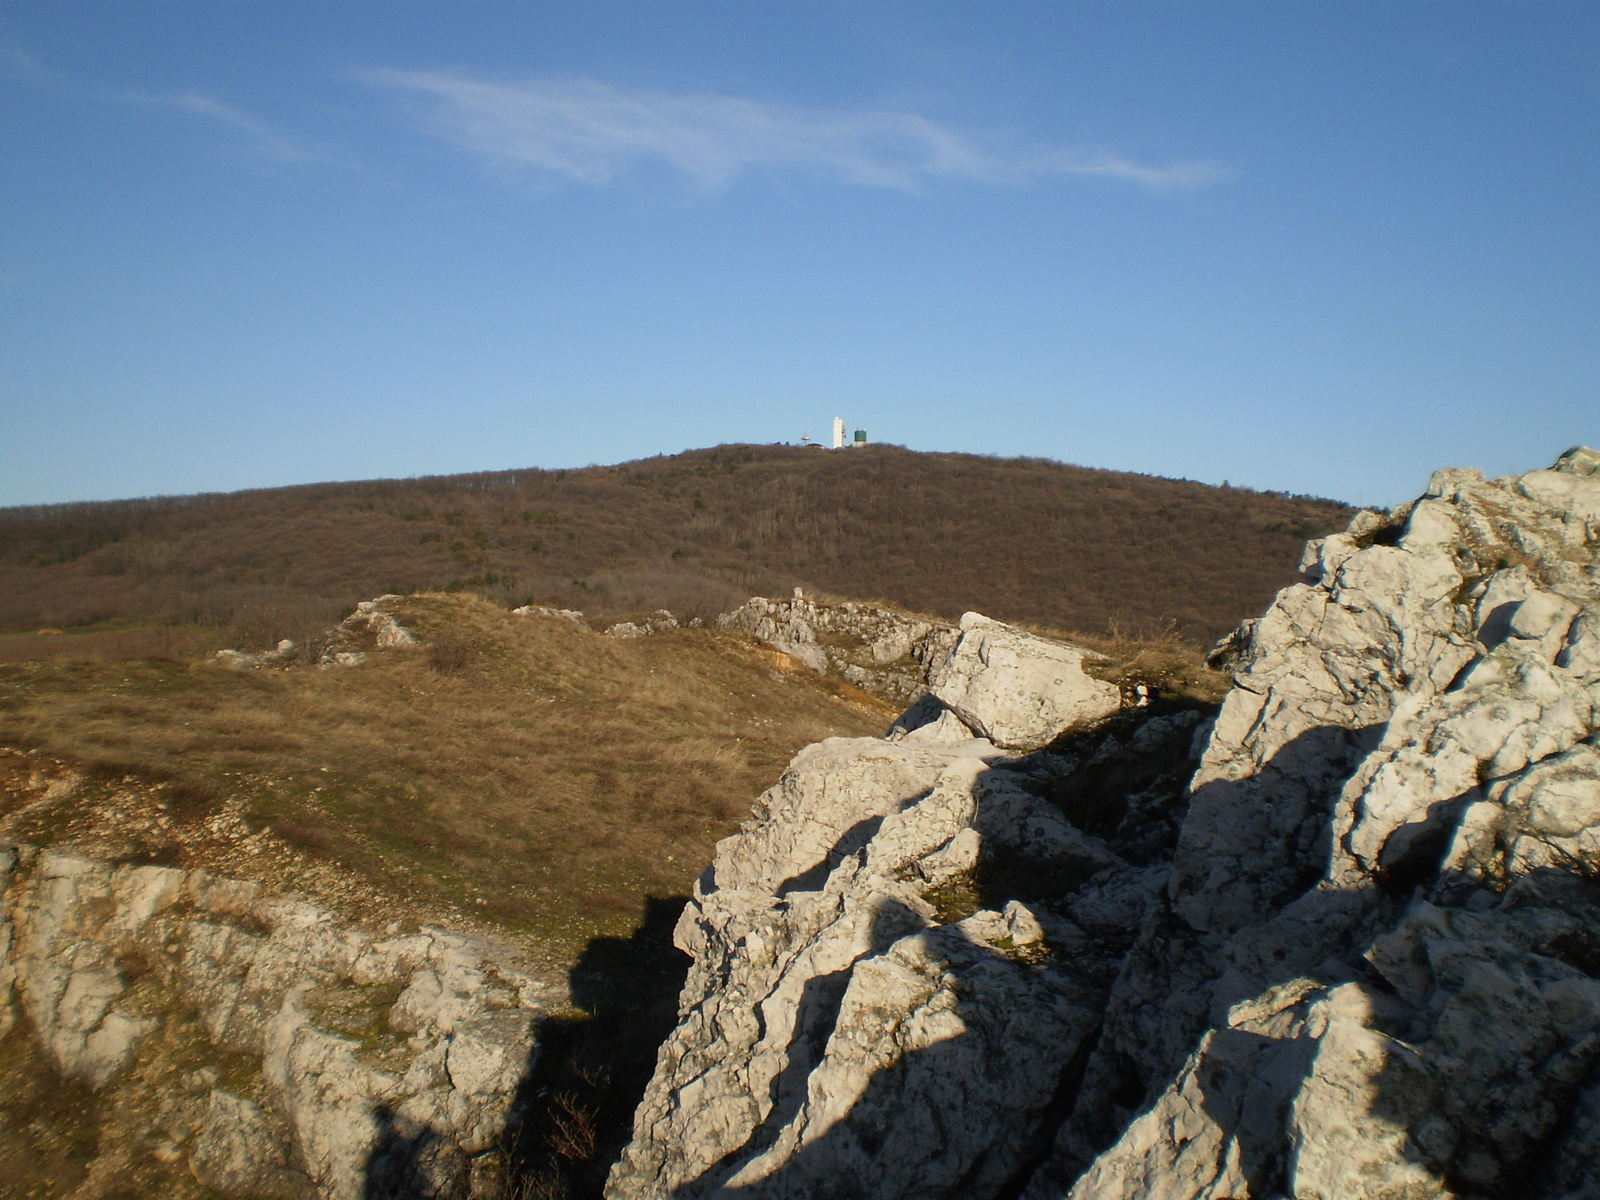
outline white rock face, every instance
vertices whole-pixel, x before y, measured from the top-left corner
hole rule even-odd
[[[636,1120],[635,1139],[612,1174],[608,1196],[681,1198],[730,1194],[791,1197],[985,1194],[1005,1184],[1040,1149],[1037,1127],[1097,1026],[1103,983],[1073,979],[1048,948],[1089,942],[1070,919],[1014,899],[987,910],[973,880],[984,866],[1081,882],[1134,875],[1135,868],[1034,793],[1044,776],[1014,769],[1015,758],[931,697],[884,739],[831,739],[800,752],[739,834],[724,840],[677,927],[677,943],[696,958],[683,993],[683,1021],[667,1044]],[[1098,718],[1117,708],[1116,688],[1084,678],[1071,651],[975,617],[955,693],[1010,737],[1049,740],[1064,729],[1066,667],[1111,699],[1082,709]],[[1015,699],[1017,679],[1043,679],[1051,692],[1044,704]],[[1189,721],[1162,726],[1186,746]],[[952,898],[965,911],[940,915]]]
[[[960,638],[933,694],[969,727],[1003,748],[1031,750],[1044,746],[1061,733],[1110,716],[1122,706],[1117,686],[1089,677],[1081,670],[1086,651],[1031,636],[971,611],[962,617]]]
[[[0,847],[0,1009],[10,1026],[19,1006],[37,1040],[62,1072],[98,1090],[113,1083],[145,1053],[159,1053],[164,1017],[193,1010],[211,1044],[262,1064],[251,1095],[212,1087],[199,1104],[171,1103],[186,1131],[171,1153],[188,1152],[195,1177],[225,1195],[356,1200],[428,1186],[439,1196],[465,1196],[476,1157],[492,1152],[535,1054],[534,1026],[547,985],[520,972],[491,944],[434,929],[385,938],[339,924],[328,911],[299,900],[261,897],[257,884],[172,868],[110,864],[67,851]],[[348,1026],[367,1031],[360,1041],[339,1031]]]
[[[605,631],[606,636],[622,639],[631,639],[644,637],[678,628],[679,623],[670,611],[664,609],[657,611],[640,622],[623,622],[611,625]]]
[[[356,631],[364,631],[373,635],[378,649],[409,648],[417,646],[419,642],[413,633],[400,624],[394,615],[386,610],[386,605],[402,597],[392,594],[387,594],[370,601],[359,602],[356,611],[341,623],[341,628]]]
[[[531,616],[536,615],[556,618],[566,621],[581,631],[590,632],[582,611],[562,609],[539,605],[527,605],[512,609],[513,615]]]
[[[301,662],[314,662],[321,668],[358,666],[366,661],[368,650],[408,649],[420,646],[420,641],[388,609],[403,597],[387,594],[371,600],[359,602],[351,615],[316,638],[303,650],[290,639],[282,639],[273,650],[255,654],[230,648],[217,650],[210,661],[216,665],[237,670],[283,669]]]
[[[40,1040],[66,1073],[97,1089],[126,1064],[139,1040],[153,1029],[156,1022],[120,1004],[127,987],[114,947],[135,937],[144,921],[174,900],[183,873],[148,867],[109,872],[90,860],[47,851],[39,857],[31,886],[14,916],[13,972],[25,1009]],[[114,920],[102,926],[105,912],[120,900]]]
[[[1567,1200],[1600,1194],[1600,457],[1600,453],[1577,449],[1548,470],[1492,482],[1471,471],[1439,471],[1421,500],[1309,545],[1300,582],[1218,650],[1238,684],[1194,740],[1201,757],[1185,787],[1163,783],[1182,763],[1197,713],[1126,711],[1063,755],[1031,750],[1056,736],[1042,712],[1106,714],[1050,697],[1066,662],[980,620],[966,622],[946,672],[886,741],[833,741],[803,750],[739,836],[723,841],[677,931],[693,961],[680,1012],[607,1193],[611,1197],[1024,1197],[1030,1200],[1510,1197]]]
[[[356,611],[312,642],[308,654],[320,668],[359,666],[366,661],[368,652],[416,648],[421,644],[416,635],[402,624],[391,610],[402,597],[394,594],[386,594],[372,600],[359,602]]]
[[[309,1200],[316,1190],[307,1176],[289,1166],[285,1149],[288,1140],[267,1111],[251,1100],[216,1088],[208,1095],[205,1115],[189,1155],[191,1170],[201,1182],[225,1195],[269,1197],[273,1200]]]
[[[1600,914],[1584,880],[1597,866],[1596,678],[1587,667],[1588,622],[1600,609],[1596,546],[1600,456],[1584,449],[1564,457],[1554,471],[1488,482],[1475,472],[1439,471],[1424,498],[1387,519],[1371,513],[1307,550],[1307,583],[1284,590],[1266,615],[1231,640],[1238,686],[1226,699],[1197,774],[1164,905],[1149,915],[1108,1004],[1106,1028],[1073,1111],[1028,1197],[1256,1195],[1400,1197],[1472,1194],[1567,1196],[1566,1184],[1527,1169],[1552,1154],[1581,1179],[1573,1140],[1595,1135],[1564,1119],[1593,1073],[1598,1048],[1588,1008]],[[1189,1124],[1162,1126],[1159,1114],[1181,1108]]]

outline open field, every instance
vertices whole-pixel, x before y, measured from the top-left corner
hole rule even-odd
[[[55,802],[6,813],[0,825],[13,840],[108,840],[117,856],[195,862],[312,891],[373,920],[395,907],[436,912],[439,919],[487,922],[566,962],[597,934],[627,935],[649,896],[683,895],[712,850],[800,746],[833,734],[880,734],[896,713],[886,704],[854,689],[776,665],[774,655],[741,636],[689,629],[626,642],[583,632],[558,619],[519,617],[471,596],[407,597],[398,610],[408,627],[451,653],[389,650],[351,668],[239,671],[173,658],[64,657],[0,665],[0,745],[63,761],[78,781]]]
[[[317,485],[220,495],[0,510],[0,633],[133,625],[218,631],[226,644],[265,646],[284,636],[301,639],[336,621],[356,601],[384,592],[452,589],[488,595],[507,607],[530,601],[614,614],[661,608],[708,618],[753,594],[780,595],[798,584],[819,595],[883,600],[952,620],[972,608],[999,619],[1097,635],[1155,635],[1172,626],[1190,644],[1206,644],[1262,608],[1293,575],[1303,541],[1347,524],[1352,510],[1335,502],[1029,460],[911,452],[891,446],[836,452],[780,446],[727,446],[607,467]]]

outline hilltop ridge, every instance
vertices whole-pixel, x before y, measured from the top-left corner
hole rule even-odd
[[[1293,577],[1302,542],[1346,525],[1354,510],[1336,502],[1025,459],[915,452],[892,446],[834,452],[787,446],[730,445],[608,466],[307,485],[227,494],[0,509],[0,632],[113,623],[224,626],[234,642],[304,637],[334,621],[356,601],[384,591],[469,590],[512,605],[533,601],[615,615],[664,608],[709,619],[754,595],[786,594],[797,584],[821,595],[877,599],[953,621],[971,607],[1014,622],[1102,635],[1113,628],[1140,635],[1172,627],[1188,641],[1206,644],[1261,608]]]

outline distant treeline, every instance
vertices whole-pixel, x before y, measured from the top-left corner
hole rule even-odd
[[[1096,635],[1146,636],[1173,628],[1188,641],[1208,642],[1266,605],[1275,590],[1291,581],[1303,541],[1345,525],[1354,510],[1330,500],[1076,467],[1045,460],[913,452],[890,446],[846,450],[734,445],[611,466],[559,471],[527,470],[303,486],[212,495],[0,509],[0,629],[11,631],[117,622],[226,627],[238,640],[262,643],[321,629],[357,600],[385,591],[470,590],[507,603],[537,602],[617,614],[665,607],[684,615],[712,616],[754,594],[785,594],[796,585],[837,597],[877,599],[952,619],[971,608],[1008,620]]]

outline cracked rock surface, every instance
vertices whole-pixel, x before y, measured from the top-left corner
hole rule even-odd
[[[6,1028],[23,1019],[54,1066],[97,1091],[138,1070],[163,1118],[149,1151],[172,1161],[185,1155],[194,1177],[223,1195],[356,1200],[393,1196],[468,1197],[475,1159],[492,1153],[535,1051],[534,1019],[542,1013],[547,984],[520,972],[489,943],[431,928],[379,937],[341,924],[326,910],[293,898],[260,896],[258,884],[170,867],[107,863],[72,851],[19,846],[0,848],[0,1018]],[[198,1056],[232,1064],[226,1082],[214,1067],[181,1075],[160,1065]]]
[[[860,687],[905,701],[919,698],[944,671],[960,631],[947,623],[859,603],[829,604],[806,598],[798,589],[792,601],[754,597],[738,609],[717,617],[716,628],[748,633],[820,674],[835,674]]]
[[[1085,712],[1053,733],[1016,735],[974,712],[965,696],[1007,693],[1013,713],[1047,700],[1013,684],[1044,667],[1031,651],[977,658],[961,681],[915,706],[888,739],[832,740],[804,750],[702,877],[677,932],[694,963],[627,1148],[607,1187],[611,1200],[710,1197],[1343,1198],[1524,1197],[1567,1200],[1600,1195],[1600,486],[1600,452],[1578,448],[1547,470],[1492,481],[1462,469],[1437,472],[1423,498],[1307,546],[1303,578],[1218,648],[1237,683],[1212,722],[1200,711]],[[793,636],[798,604],[757,616]]]

